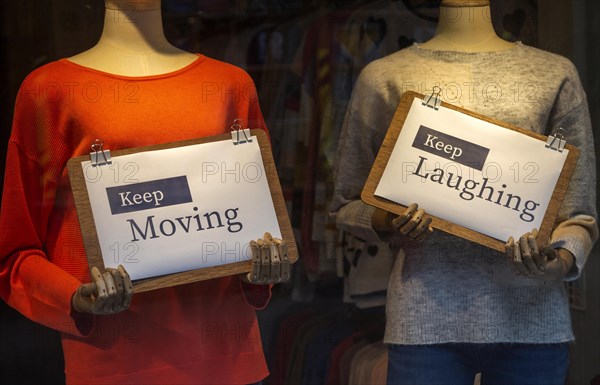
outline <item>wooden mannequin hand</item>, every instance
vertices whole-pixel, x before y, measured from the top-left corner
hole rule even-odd
[[[418,209],[418,205],[413,203],[406,208],[405,212],[398,216],[377,208],[372,217],[372,223],[375,230],[387,232],[393,231],[398,233],[407,240],[415,242],[421,242],[434,231],[431,226],[432,218],[427,216],[423,209]]]
[[[505,246],[506,255],[513,266],[516,274],[545,281],[556,281],[565,277],[570,270],[574,262],[574,257],[572,253],[565,249],[555,249],[549,246],[544,247],[540,252],[537,243],[538,232],[536,228],[532,232],[524,234],[515,242],[511,236]]]
[[[83,284],[77,289],[72,298],[72,307],[76,312],[102,315],[113,314],[126,310],[130,306],[133,294],[133,285],[129,276],[121,264],[118,269],[108,268],[102,275],[96,266],[92,268],[91,273],[93,281],[92,283]]]
[[[282,240],[277,238],[273,238],[271,234],[267,232],[262,239],[254,240],[250,243],[252,254],[252,266],[251,271],[247,274],[243,274],[241,278],[245,282],[255,284],[265,285],[279,283],[289,280],[290,276],[290,263],[287,251],[287,244]]]

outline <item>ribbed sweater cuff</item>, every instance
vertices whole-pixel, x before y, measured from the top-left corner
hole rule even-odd
[[[580,215],[576,217],[560,224],[554,231],[552,235],[551,244],[552,248],[563,248],[571,252],[575,258],[575,262],[571,270],[564,279],[570,281],[577,279],[581,274],[586,262],[588,256],[594,244],[598,237],[598,231],[595,219],[588,216]]]
[[[375,210],[375,207],[368,205],[361,201],[357,200],[349,203],[340,210],[337,216],[337,225],[338,229],[346,231],[360,239],[369,242],[375,242],[382,241],[377,233],[373,228],[372,223],[372,217]]]

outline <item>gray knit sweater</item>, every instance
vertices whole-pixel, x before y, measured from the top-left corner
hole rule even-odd
[[[558,225],[553,233],[552,242],[554,246],[568,249],[576,256],[576,263],[566,279],[574,279],[579,275],[598,233],[596,224],[595,165],[592,134],[586,98],[574,66],[565,58],[518,43],[513,48],[503,52],[467,53],[425,50],[415,45],[374,62],[365,68],[357,81],[346,116],[339,144],[335,172],[335,191],[331,209],[339,228],[365,240],[378,240],[378,234],[372,229],[371,218],[374,208],[360,201],[360,194],[403,92],[414,90],[428,95],[436,84],[443,89],[442,98],[446,102],[541,133],[549,134],[559,127],[564,128],[568,142],[578,147],[581,153],[576,170],[559,215]],[[562,282],[541,282],[514,275],[503,254],[436,230],[425,242],[417,246],[404,246],[395,263],[388,289],[386,342],[399,344],[464,343],[557,343],[573,340],[567,297]]]

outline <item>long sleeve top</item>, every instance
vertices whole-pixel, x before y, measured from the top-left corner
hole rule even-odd
[[[90,145],[99,137],[107,147],[113,150],[227,133],[234,119],[241,118],[249,127],[266,129],[252,80],[239,68],[199,55],[193,63],[177,71],[162,75],[141,77],[118,76],[80,66],[65,59],[48,64],[34,71],[24,80],[17,98],[12,131],[8,147],[0,226],[0,297],[28,318],[61,332],[65,360],[67,384],[204,384],[245,384],[259,381],[267,375],[255,310],[265,306],[270,296],[270,288],[247,285],[234,276],[135,294],[129,310],[110,316],[94,316],[75,313],[71,308],[71,297],[81,284],[91,281],[66,167],[69,158],[91,153]]]
[[[430,95],[435,85],[442,88],[441,99],[452,104],[547,135],[563,127],[567,141],[580,149],[580,156],[551,238],[551,246],[568,249],[575,257],[575,264],[566,279],[575,279],[580,273],[593,244],[598,237],[595,186],[595,161],[591,126],[585,94],[575,68],[567,59],[517,42],[511,49],[498,52],[470,53],[426,50],[415,45],[371,63],[359,76],[345,119],[336,160],[334,200],[330,206],[339,227],[364,240],[378,240],[378,234],[372,229],[371,218],[374,208],[360,201],[360,194],[402,95],[408,89]],[[504,254],[439,231],[435,232],[420,245],[404,245],[395,263],[388,289],[386,342],[401,344],[461,343],[556,343],[573,340],[567,296],[562,282],[542,282],[514,274]]]

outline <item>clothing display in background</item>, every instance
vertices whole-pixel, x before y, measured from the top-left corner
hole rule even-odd
[[[48,64],[32,72],[23,83],[17,99],[12,135],[9,143],[0,228],[0,275],[2,299],[31,319],[61,332],[67,382],[71,384],[140,383],[150,384],[163,383],[193,384],[204,383],[253,383],[262,379],[268,374],[262,349],[255,309],[265,307],[270,297],[270,287],[244,284],[237,276],[216,279],[134,295],[129,311],[107,316],[96,316],[73,312],[70,299],[81,283],[91,281],[66,168],[67,161],[73,157],[88,154],[92,143],[100,137],[107,148],[114,150],[228,133],[234,119],[242,119],[243,125],[266,129],[252,80],[244,71],[234,66],[199,55],[193,63],[177,71],[161,75],[134,77],[114,75],[80,66],[65,59]],[[224,85],[223,94],[207,95],[205,85]],[[135,177],[118,173],[118,166],[103,169],[115,173],[115,178]],[[114,257],[125,258],[127,249]]]
[[[469,53],[428,50],[415,45],[374,62],[365,68],[356,84],[346,118],[337,157],[336,193],[332,206],[340,228],[368,241],[379,240],[370,223],[374,208],[360,201],[360,194],[403,92],[416,84],[422,85],[422,92],[430,94],[435,86],[442,87],[441,100],[548,136],[562,126],[567,141],[580,149],[580,158],[561,208],[551,244],[572,251],[577,261],[566,279],[575,279],[580,273],[592,245],[598,236],[595,202],[595,162],[589,114],[585,95],[574,66],[564,58],[517,42],[510,49],[497,52]],[[541,282],[532,278],[515,275],[505,255],[457,237],[437,231],[422,243],[402,245],[405,255],[400,254],[392,273],[387,304],[386,343],[411,345],[449,343],[560,343],[573,340],[567,299],[562,281]],[[553,62],[552,68],[543,64]]]
[[[332,170],[340,130],[355,78],[365,64],[380,53],[387,54],[403,48],[393,43],[381,44],[384,40],[388,42],[399,40],[393,35],[399,34],[403,36],[410,35],[421,20],[406,10],[400,2],[385,1],[372,5],[357,3],[355,9],[331,10],[315,22],[309,30],[304,44],[303,85],[301,97],[309,100],[313,103],[300,103],[306,109],[300,113],[307,116],[303,121],[307,123],[308,140],[306,144],[308,163],[314,164],[303,184],[302,218],[303,250],[309,250],[303,255],[314,274],[319,272],[320,261],[330,261],[329,266],[333,267],[336,256],[337,231],[328,214],[328,206],[333,193]],[[393,7],[395,11],[394,16],[401,14],[404,22],[400,28],[388,28],[386,24],[392,20],[382,20],[381,27],[377,34],[371,32],[372,27],[368,22],[369,18],[376,19],[380,9],[383,5]],[[377,46],[377,51],[368,50],[372,46]]]
[[[328,299],[320,298],[311,308],[276,299],[259,315],[260,325],[269,325],[269,331],[264,333],[263,339],[271,373],[264,383],[269,385],[320,384],[336,385],[345,384],[385,384],[387,361],[387,350],[382,341],[384,326],[384,307],[379,307],[363,310],[356,309],[351,305],[339,306],[339,298]]]
[[[341,243],[337,251],[341,254],[338,258],[342,265],[344,279],[344,303],[353,303],[359,308],[366,308],[380,306],[385,306],[389,278],[400,246],[384,241],[374,241],[366,242],[347,232],[339,231]]]

